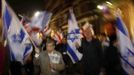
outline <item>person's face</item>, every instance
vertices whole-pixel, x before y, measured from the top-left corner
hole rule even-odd
[[[53,43],[48,43],[46,46],[46,48],[48,52],[52,52],[54,50],[54,46],[55,47]]]
[[[87,38],[91,38],[92,36],[92,32],[90,27],[88,27],[83,31],[85,32],[83,32],[85,37]]]

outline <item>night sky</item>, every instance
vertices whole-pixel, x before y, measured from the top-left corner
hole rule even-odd
[[[6,0],[7,2],[16,13],[18,15],[19,14],[31,17],[34,13],[35,12],[39,10],[40,12],[40,10],[44,10],[44,4],[45,0]]]

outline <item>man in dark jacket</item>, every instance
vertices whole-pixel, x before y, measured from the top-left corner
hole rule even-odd
[[[86,38],[82,39],[81,47],[80,45],[79,47],[77,43],[76,42],[76,47],[78,47],[78,49],[82,54],[83,52],[83,58],[82,59],[84,70],[84,75],[99,75],[100,73],[101,66],[102,62],[101,64],[102,56],[102,50],[100,41],[94,38],[93,37],[93,32],[91,31],[93,31],[91,26],[89,24],[85,24],[87,25],[84,25],[83,29],[83,33],[85,37]]]
[[[116,35],[112,35],[110,38],[110,46],[106,48],[106,50],[104,52],[105,66],[104,64],[106,71],[106,75],[123,75],[123,70],[121,66],[120,53],[117,47],[118,45],[118,43],[116,39]]]

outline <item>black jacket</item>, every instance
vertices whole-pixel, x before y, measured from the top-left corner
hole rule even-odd
[[[106,71],[107,75],[123,75],[123,70],[122,70],[120,58],[120,54],[118,50],[115,46],[111,45],[107,48],[106,49],[104,52],[105,64],[105,66],[104,64]]]
[[[79,50],[79,52],[83,53],[83,58],[82,59],[85,72],[87,72],[89,74],[95,75],[97,74],[92,74],[95,73],[99,73],[100,71],[100,69],[102,65],[102,50],[101,43],[98,39],[94,39],[94,37],[92,40],[88,42],[86,39],[82,39],[81,47],[77,50]],[[92,73],[90,72],[94,72]]]

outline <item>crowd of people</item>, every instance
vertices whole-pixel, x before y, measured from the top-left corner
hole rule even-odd
[[[118,46],[118,42],[116,38],[116,35],[111,35],[108,40],[107,37],[103,32],[100,36],[101,36],[99,39],[95,38],[92,32],[92,28],[90,25],[86,25],[83,30],[84,38],[81,39],[81,45],[80,45],[77,43],[75,43],[76,46],[79,52],[83,54],[83,56],[81,60],[74,64],[69,56],[67,52],[67,41],[65,37],[62,42],[63,43],[57,44],[55,44],[55,42],[53,39],[49,38],[46,39],[41,46],[42,47],[38,49],[39,51],[38,53],[34,52],[37,50],[35,48],[34,50],[29,57],[25,62],[23,66],[20,62],[15,61],[10,63],[10,74],[13,75],[123,75],[123,70],[121,66],[120,55],[120,53],[117,46]]]

